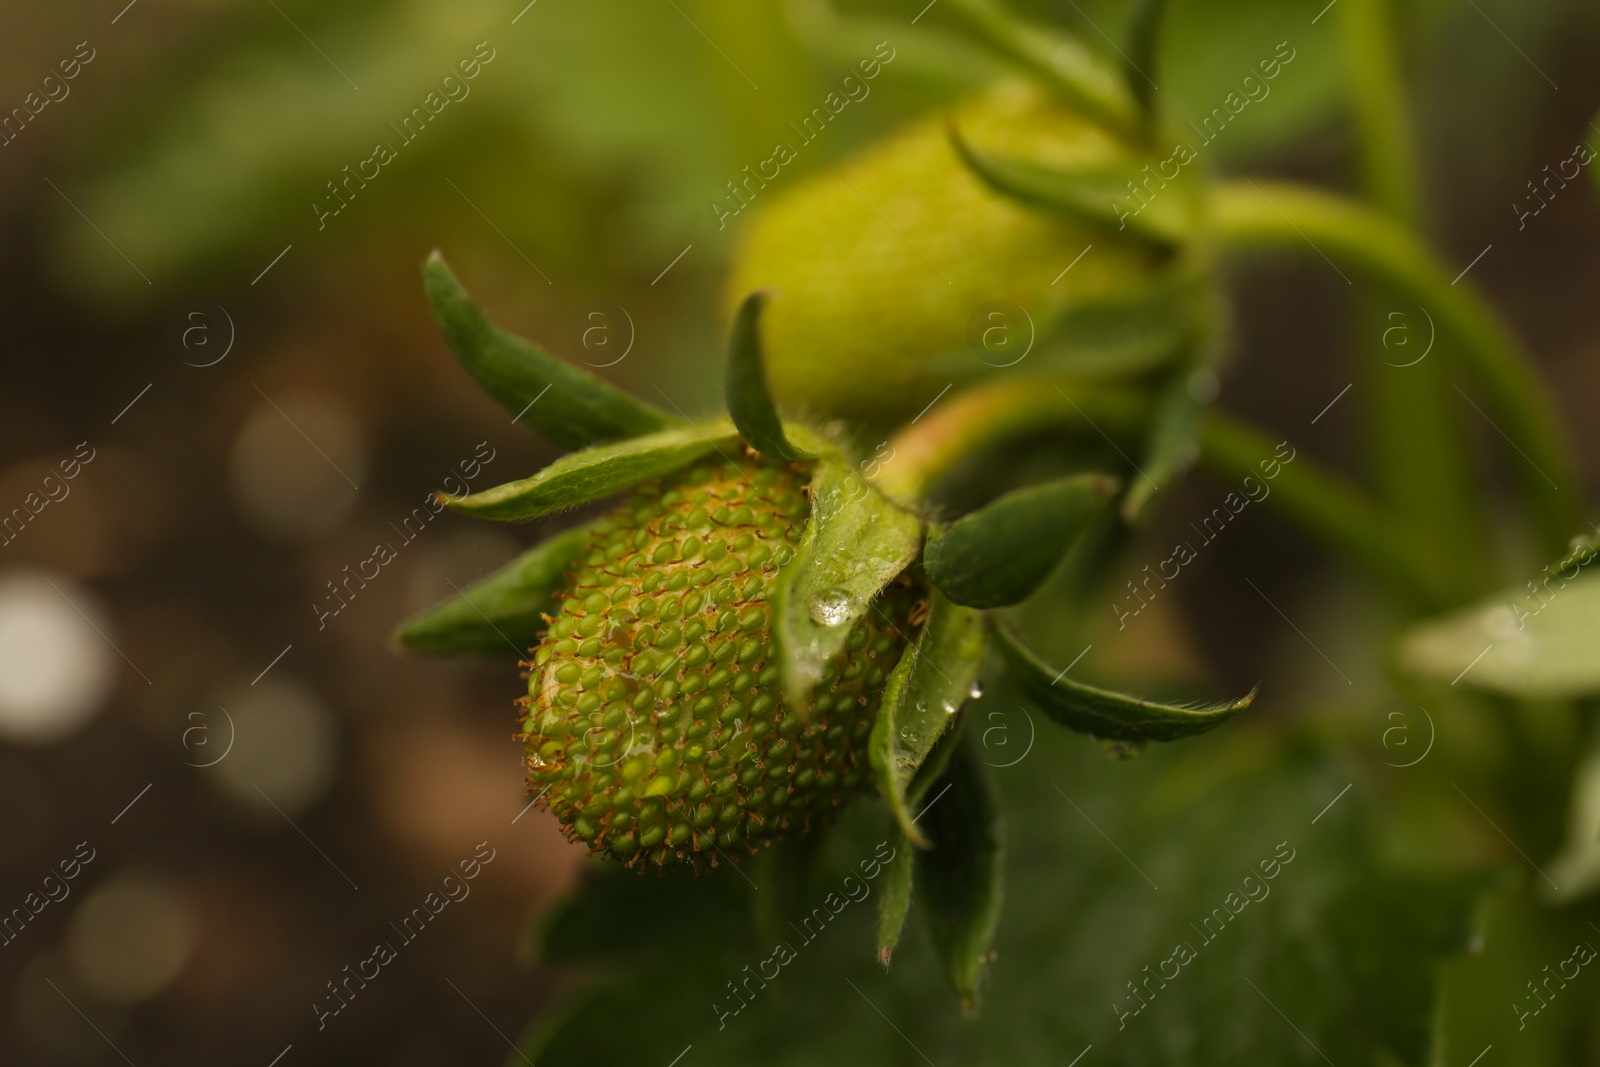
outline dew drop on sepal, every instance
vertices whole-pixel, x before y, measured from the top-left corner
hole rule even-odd
[[[812,598],[810,605],[810,617],[818,624],[830,627],[841,625],[849,618],[851,603],[848,594],[841,590],[834,589],[818,594]]]

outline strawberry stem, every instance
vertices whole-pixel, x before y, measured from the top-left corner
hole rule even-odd
[[[1496,582],[1480,485],[1474,475],[1466,419],[1478,419],[1452,387],[1448,362],[1415,358],[1427,349],[1420,320],[1412,332],[1407,311],[1396,312],[1393,299],[1370,284],[1361,286],[1349,339],[1354,375],[1364,395],[1370,438],[1368,458],[1372,488],[1393,512],[1398,532],[1433,550],[1427,553],[1439,585],[1454,586],[1457,600],[1487,591]],[[1365,197],[1399,223],[1420,233],[1424,225],[1408,94],[1395,41],[1393,4],[1388,0],[1347,0],[1334,15],[1342,29],[1344,67]]]
[[[1014,438],[1055,430],[1077,435],[1105,434],[1130,442],[1138,439],[1153,409],[1150,399],[1125,389],[1025,379],[970,390],[942,404],[892,439],[893,459],[884,463],[874,485],[891,498],[907,506],[925,505],[937,484],[963,460]],[[1329,546],[1353,560],[1419,607],[1449,603],[1450,596],[1436,586],[1408,543],[1393,536],[1393,520],[1364,493],[1302,455],[1282,466],[1267,501]],[[1266,435],[1213,410],[1207,413],[1200,429],[1203,462],[1229,479],[1259,474],[1258,464],[1274,455],[1274,444]]]
[[[1338,195],[1289,183],[1247,181],[1220,184],[1210,196],[1213,231],[1223,245],[1236,249],[1309,246],[1321,255],[1346,264],[1429,311],[1443,337],[1442,353],[1458,359],[1490,396],[1494,424],[1518,455],[1511,461],[1521,477],[1545,555],[1558,552],[1578,526],[1573,496],[1578,484],[1574,460],[1555,407],[1519,342],[1469,283],[1451,273],[1414,234],[1377,212]]]

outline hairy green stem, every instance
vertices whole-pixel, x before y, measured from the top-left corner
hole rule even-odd
[[[1011,440],[1053,430],[1132,443],[1138,440],[1153,411],[1153,398],[1130,389],[1022,379],[972,389],[941,405],[892,439],[893,457],[883,464],[874,484],[889,497],[906,506],[924,505],[932,489],[964,460]],[[1388,519],[1362,493],[1302,455],[1281,466],[1266,500],[1336,551],[1341,552],[1414,601],[1431,606],[1440,599],[1404,541],[1394,536]],[[1216,412],[1208,412],[1201,428],[1202,461],[1226,477],[1263,476],[1258,464],[1274,457],[1275,444],[1266,436]]]
[[[1054,384],[1048,379],[1026,378],[971,388],[942,403],[891,439],[892,458],[883,464],[873,484],[901,506],[922,507],[936,485],[967,458],[990,450],[1001,444],[1041,432],[1102,433],[1125,438],[1135,437],[1153,410],[1150,396],[1128,388]]]
[[[1517,340],[1466,281],[1452,277],[1416,236],[1382,215],[1338,195],[1288,183],[1221,183],[1211,194],[1211,217],[1216,237],[1231,248],[1276,247],[1311,250],[1332,262],[1338,260],[1425,308],[1451,351],[1491,397],[1486,417],[1517,454],[1510,462],[1519,475],[1535,516],[1543,554],[1555,555],[1577,528],[1575,501],[1577,473],[1556,409]]]

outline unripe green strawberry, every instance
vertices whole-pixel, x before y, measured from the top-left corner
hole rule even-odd
[[[951,381],[976,380],[1009,360],[973,350],[972,324],[987,303],[1002,302],[1024,308],[1041,337],[1068,305],[1123,295],[1149,281],[1162,259],[1148,245],[1027,207],[986,187],[959,158],[950,141],[948,119],[968,143],[988,153],[1073,171],[1129,165],[1127,147],[1042,90],[1025,83],[1003,82],[945,114],[928,117],[789,191],[757,197],[725,291],[731,305],[756,289],[775,293],[763,323],[766,363],[773,390],[790,410],[880,423],[915,412]],[[1024,320],[1005,324],[1018,334],[1028,328]],[[1022,372],[1037,368],[1037,354]]]
[[[634,864],[705,866],[815,827],[872,781],[865,748],[888,674],[914,630],[922,595],[908,578],[891,585],[853,631],[812,696],[808,717],[785,708],[772,640],[769,592],[780,567],[791,559],[809,509],[804,465],[781,464],[746,455],[693,468],[645,485],[597,527],[591,551],[577,562],[543,641],[534,649],[523,723],[530,787],[574,839]]]

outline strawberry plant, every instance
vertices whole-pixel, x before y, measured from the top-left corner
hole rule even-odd
[[[529,957],[582,976],[568,1001],[530,1024],[516,1056],[571,1062],[694,1054],[718,1062],[1067,1062],[1104,1047],[1119,1063],[1436,1062],[1495,1029],[1477,1011],[1500,987],[1469,953],[1493,924],[1525,924],[1551,940],[1582,933],[1578,913],[1543,910],[1513,878],[1480,862],[1422,865],[1397,858],[1438,844],[1367,815],[1346,793],[1386,790],[1405,821],[1443,781],[1488,820],[1456,775],[1515,814],[1514,832],[1555,845],[1545,815],[1566,799],[1600,680],[1592,661],[1594,543],[1582,533],[1565,435],[1518,339],[1417,233],[1418,195],[1385,10],[1374,0],[1340,3],[1369,202],[1285,181],[1224,180],[1157,105],[1151,79],[1164,4],[1136,2],[1118,64],[983,0],[943,0],[945,32],[1009,65],[1011,75],[784,192],[756,201],[729,278],[723,415],[694,419],[639,399],[491,324],[437,254],[423,268],[427,294],[451,351],[484,391],[569,454],[531,476],[445,502],[458,513],[504,522],[617,499],[397,631],[413,652],[497,655],[523,649],[527,689],[514,714],[532,799],[602,860],[585,890],[529,933]],[[1130,569],[1127,554],[1171,487],[1198,463],[1240,488],[1223,497],[1222,523],[1258,499],[1355,566],[1382,592],[1386,617],[1369,672],[1383,691],[1452,708],[1476,735],[1405,782],[1377,783],[1331,719],[1253,721],[1257,694],[1130,692],[1083,682],[1057,654],[1061,632],[1082,634],[1116,578],[1143,610],[1196,552]],[[1430,364],[1374,382],[1376,490],[1353,484],[1282,439],[1210,408],[1229,347],[1221,258],[1266,249],[1313,252],[1379,294],[1428,310],[1441,347]],[[1445,402],[1478,395],[1520,484],[1524,558],[1555,559],[1526,597],[1491,596],[1498,568],[1469,451]],[[1252,101],[1295,55],[1286,41],[1242,85]],[[1574,839],[1564,856],[1576,882],[1600,882],[1591,842]],[[1016,708],[1031,709],[1020,757],[994,760]],[[1126,800],[1093,816],[1073,798],[1087,788]],[[1529,759],[1508,765],[1491,753],[1501,737]]]

